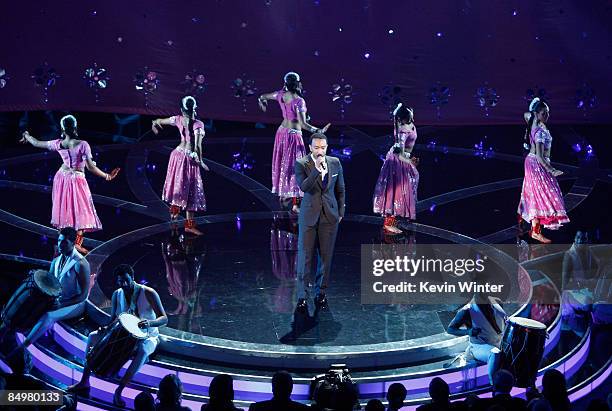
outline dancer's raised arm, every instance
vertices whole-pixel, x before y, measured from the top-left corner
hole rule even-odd
[[[159,118],[152,121],[152,131],[156,134],[158,134],[161,129],[163,125],[174,125],[174,121],[173,117],[168,117],[170,118]]]
[[[30,135],[28,131],[24,131],[22,135],[22,138],[18,141],[21,143],[25,144],[29,143],[33,146],[37,148],[47,149],[48,146],[46,141],[41,141],[37,139]]]

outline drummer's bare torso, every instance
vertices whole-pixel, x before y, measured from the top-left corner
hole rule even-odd
[[[131,305],[133,297],[139,299],[134,301],[134,304],[138,305],[138,301],[142,296],[134,294],[138,294],[136,287],[141,287],[143,293],[145,297],[148,306],[147,309],[153,310],[155,299],[155,290],[145,285],[138,285],[131,291],[127,292],[123,292],[121,288],[116,289],[112,296],[112,311],[111,316],[113,320],[117,318],[119,314],[127,311]],[[121,310],[122,306],[125,310]]]

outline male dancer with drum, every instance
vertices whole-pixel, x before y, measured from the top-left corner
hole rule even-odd
[[[112,297],[111,324],[123,313],[130,313],[141,319],[137,326],[147,332],[147,338],[140,341],[135,356],[120,382],[114,394],[113,401],[114,405],[124,408],[125,404],[121,397],[123,389],[144,364],[155,350],[159,342],[159,334],[158,327],[167,325],[168,319],[157,292],[152,288],[138,284],[134,280],[134,272],[131,266],[126,264],[121,264],[114,269],[114,276],[118,289],[114,291]],[[90,366],[86,365],[80,382],[72,386],[67,390],[86,394],[90,389],[89,378],[92,372]],[[89,334],[87,343],[86,354],[104,335],[104,329]]]
[[[500,304],[489,302],[486,296],[475,295],[471,302],[466,305],[459,310],[449,325],[447,333],[458,336],[469,336],[469,343],[466,353],[468,357],[487,363],[490,382],[492,383],[494,374],[499,366],[500,360],[500,346],[505,326],[506,314]]]
[[[61,286],[61,294],[58,307],[46,313],[34,326],[24,341],[24,348],[26,348],[47,332],[55,322],[80,316],[85,312],[89,287],[90,267],[87,261],[75,248],[77,233],[75,229],[71,227],[61,228],[58,240],[58,248],[59,254],[51,263],[49,273],[57,278]]]

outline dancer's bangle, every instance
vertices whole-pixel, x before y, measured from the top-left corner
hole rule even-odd
[[[110,181],[110,177],[111,178],[109,174],[107,173],[105,173],[105,179],[106,181]]]

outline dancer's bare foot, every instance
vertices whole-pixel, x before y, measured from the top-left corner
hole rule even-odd
[[[547,244],[551,243],[551,240],[547,238],[540,233],[537,233],[533,230],[531,230],[530,233],[531,238],[532,238],[542,243]]]
[[[186,233],[189,233],[194,235],[199,236],[203,234],[197,227],[195,221],[192,216],[188,215],[187,219],[186,219],[184,227]]]
[[[78,252],[82,255],[87,255],[89,252],[89,250],[85,248],[81,245],[79,244],[75,244],[75,247]]]
[[[89,249],[88,251],[83,245],[84,238],[82,229],[77,231],[77,236],[74,243],[76,249],[80,254],[85,255],[89,253]]]
[[[389,225],[384,225],[383,227],[385,231],[390,232],[388,233],[398,234],[402,233],[402,230],[397,227]]]
[[[189,227],[185,227],[185,232],[188,233],[198,236],[203,235],[203,231],[202,233],[196,226],[191,226]]]

